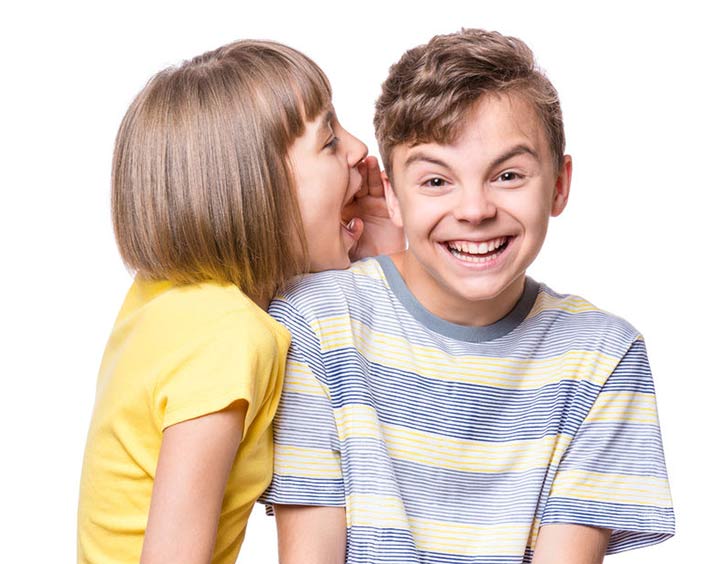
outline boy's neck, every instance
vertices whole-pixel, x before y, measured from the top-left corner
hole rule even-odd
[[[436,316],[446,321],[464,326],[481,327],[492,325],[503,318],[512,311],[523,294],[525,286],[525,273],[514,280],[496,296],[488,299],[468,300],[450,291],[424,269],[421,263],[407,251],[389,256],[410,291],[423,307]]]

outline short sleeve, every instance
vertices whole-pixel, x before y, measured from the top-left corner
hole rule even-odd
[[[643,341],[639,338],[631,346],[606,381],[588,414],[565,453],[553,481],[541,520],[541,525],[557,523],[579,524],[612,529],[608,554],[662,542],[674,534],[674,518],[658,419],[653,382]]]
[[[250,311],[236,311],[224,315],[220,319],[206,326],[195,327],[191,338],[186,338],[181,346],[165,359],[165,367],[161,376],[157,379],[153,393],[154,412],[159,426],[162,430],[177,423],[219,411],[239,400],[245,400],[248,404],[244,427],[245,434],[269,393],[275,386],[280,356],[275,337],[271,332],[254,319]]]
[[[274,422],[275,455],[273,481],[260,501],[272,505],[345,506],[344,484],[341,471],[340,446],[333,410],[325,381],[325,376],[318,338],[304,318],[287,301],[275,300],[268,311],[289,329],[292,335],[292,344],[288,354],[282,399]]]

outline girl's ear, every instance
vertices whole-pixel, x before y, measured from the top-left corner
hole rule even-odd
[[[402,216],[397,196],[386,172],[382,170],[381,175],[384,188],[384,192],[388,211],[391,219],[396,226],[400,228],[403,228]]]
[[[551,210],[551,216],[555,217],[561,214],[566,207],[569,195],[572,175],[572,159],[570,155],[564,155],[562,164],[557,176],[555,186]]]

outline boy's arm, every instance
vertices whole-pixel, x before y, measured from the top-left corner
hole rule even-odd
[[[541,534],[537,542],[545,542],[544,548],[551,544],[550,550],[559,550],[555,540],[546,540],[554,529],[544,532],[550,526],[569,526],[611,530],[605,551],[610,554],[658,543],[674,534],[674,518],[665,465],[652,378],[643,341],[639,335],[631,344],[601,388],[594,403],[568,447],[558,467],[541,515]],[[540,546],[536,543],[533,554],[538,555]]]
[[[532,564],[599,564],[603,562],[611,533],[611,529],[606,529],[577,525],[557,524],[542,526],[539,532]]]
[[[346,530],[345,507],[327,507],[278,505],[274,507],[277,524],[280,564],[341,564],[345,563],[346,539]]]
[[[185,562],[203,563],[211,560],[226,483],[242,436],[247,405],[246,401],[237,401],[225,410],[172,425],[164,431],[156,472],[141,560],[142,564]]]
[[[275,449],[273,482],[260,500],[273,506],[277,522],[280,564],[342,564],[345,560],[346,541],[345,494],[340,455],[341,448],[333,407],[325,380],[327,371],[322,358],[320,338],[305,318],[287,298],[278,298],[270,305],[270,314],[285,325],[292,334],[292,343],[287,359],[282,397],[273,425]]]

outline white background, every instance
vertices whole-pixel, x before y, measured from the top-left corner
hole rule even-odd
[[[571,201],[563,216],[553,221],[548,241],[531,274],[559,291],[577,293],[633,322],[645,335],[655,378],[678,529],[677,537],[659,546],[608,558],[617,564],[708,561],[708,525],[709,365],[707,272],[711,166],[708,17],[692,2],[634,3],[460,2],[293,2],[283,6],[271,1],[164,3],[148,2],[24,2],[21,8],[3,8],[0,26],[2,57],[0,96],[0,240],[2,261],[1,449],[0,479],[2,527],[1,559],[5,562],[73,562],[76,506],[83,445],[92,407],[96,374],[105,341],[130,280],[123,268],[113,242],[109,211],[110,163],[114,136],[124,111],[151,73],[238,38],[271,38],[299,48],[316,60],[331,78],[341,122],[376,151],[371,124],[373,104],[388,68],[406,49],[463,26],[495,29],[527,40],[560,92],[574,167]],[[239,562],[276,563],[273,523],[256,507]]]

